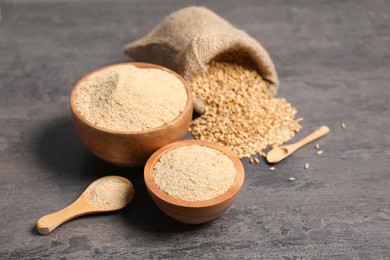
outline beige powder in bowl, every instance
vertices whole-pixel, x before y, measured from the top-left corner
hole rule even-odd
[[[199,145],[189,145],[173,149],[163,154],[154,167],[153,179],[157,186],[164,192],[176,198],[187,201],[203,201],[212,199],[224,193],[234,184],[236,177],[236,169],[230,158],[221,152],[213,148]]]
[[[130,64],[122,64],[93,74],[81,83],[76,93],[75,99],[78,110],[86,120],[95,125],[109,130],[126,131],[144,131],[159,127],[174,120],[185,108],[187,101],[187,93],[184,85],[177,77],[170,73],[159,69],[149,68],[139,68]]]

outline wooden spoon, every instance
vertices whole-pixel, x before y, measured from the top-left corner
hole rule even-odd
[[[269,152],[268,153],[266,157],[267,161],[270,163],[275,163],[279,162],[284,159],[303,146],[325,135],[330,131],[328,127],[326,126],[321,126],[321,127],[312,133],[301,140],[293,144],[282,146],[275,148]]]
[[[43,235],[47,235],[57,227],[65,222],[77,217],[84,215],[98,213],[110,212],[122,209],[131,201],[134,195],[134,188],[130,181],[125,178],[118,176],[107,176],[96,180],[88,186],[88,188],[81,194],[79,198],[66,208],[51,214],[42,217],[38,220],[37,225],[38,232]]]

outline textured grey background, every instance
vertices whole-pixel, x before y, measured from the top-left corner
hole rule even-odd
[[[264,258],[287,259],[390,259],[390,122],[389,118],[390,80],[390,2],[385,0],[365,1],[195,1],[189,2],[177,0],[149,1],[58,1],[52,2],[30,1],[1,1],[0,41],[0,259],[82,258],[115,259],[255,259]],[[277,96],[287,98],[299,111],[298,117],[304,117],[303,128],[295,140],[326,123],[331,129],[331,133],[319,141],[325,152],[319,157],[311,144],[278,165],[276,172],[270,172],[266,163],[249,165],[245,159],[246,178],[242,193],[231,209],[215,221],[202,225],[190,226],[177,223],[165,216],[154,205],[145,190],[142,178],[142,169],[126,169],[110,166],[89,154],[75,135],[70,119],[68,100],[72,86],[86,73],[103,65],[132,60],[122,54],[122,47],[147,33],[170,12],[192,4],[205,5],[259,40],[272,55],[282,84]],[[60,209],[72,202],[90,182],[99,177],[117,173],[129,178],[136,187],[136,197],[127,209],[116,213],[79,218],[60,227],[48,236],[37,235],[35,223],[41,216]],[[346,121],[347,129],[339,128],[340,121]],[[305,161],[311,164],[310,170],[303,170]],[[286,181],[289,176],[296,177],[295,183]]]

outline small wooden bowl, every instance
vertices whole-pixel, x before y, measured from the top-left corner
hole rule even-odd
[[[242,164],[238,157],[229,150],[217,144],[205,141],[189,140],[183,140],[165,146],[156,151],[148,160],[144,169],[144,178],[147,189],[154,202],[163,212],[175,220],[187,224],[201,224],[212,220],[216,218],[226,211],[232,204],[241,190],[244,180],[244,169]],[[186,146],[188,145],[196,145],[207,146],[219,150],[231,159],[236,169],[236,179],[232,186],[223,194],[216,197],[210,200],[202,201],[186,201],[171,196],[161,190],[155,183],[153,179],[153,176],[155,165],[159,160],[162,155],[171,150],[181,146]]]
[[[75,86],[70,97],[70,107],[74,126],[77,133],[82,142],[86,145],[87,149],[96,156],[112,164],[120,166],[142,166],[151,154],[159,148],[165,145],[183,138],[187,132],[192,118],[193,102],[190,86],[180,75],[166,68],[156,65],[144,63],[139,63],[126,62],[106,66],[91,72],[82,78]],[[87,121],[80,113],[77,108],[75,100],[75,96],[80,84],[87,80],[92,75],[115,66],[132,64],[139,68],[153,68],[162,70],[172,74],[182,81],[187,91],[187,103],[182,113],[172,121],[160,127],[145,131],[121,131],[109,130],[95,125]]]

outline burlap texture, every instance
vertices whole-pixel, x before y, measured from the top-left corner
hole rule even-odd
[[[278,77],[273,63],[267,51],[254,39],[242,30],[238,30],[229,23],[211,11],[203,7],[187,7],[171,14],[167,17],[151,32],[143,38],[127,45],[124,49],[125,53],[137,60],[161,65],[176,71],[185,77],[190,79],[192,75],[198,74],[206,71],[208,62],[218,55],[227,51],[235,49],[245,52],[251,57],[258,68],[259,73],[263,79],[269,82],[269,92],[271,96],[275,95],[279,84]]]

